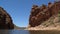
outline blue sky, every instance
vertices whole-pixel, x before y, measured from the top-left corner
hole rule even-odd
[[[29,22],[29,17],[32,6],[35,5],[41,6],[43,4],[47,5],[49,1],[50,2],[54,2],[54,0],[0,0],[0,6],[4,8],[11,16],[13,20],[13,23],[18,26],[21,27],[27,27]]]

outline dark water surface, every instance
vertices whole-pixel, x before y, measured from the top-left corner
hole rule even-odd
[[[60,34],[60,31],[54,30],[46,30],[34,31],[22,30],[0,30],[0,34]]]

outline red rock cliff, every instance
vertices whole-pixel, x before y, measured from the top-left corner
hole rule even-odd
[[[38,26],[39,25],[45,21],[46,21],[51,17],[55,15],[56,17],[58,14],[59,9],[60,11],[60,1],[58,2],[50,3],[52,2],[48,3],[48,6],[44,5],[43,5],[40,7],[36,6],[38,5],[33,5],[33,7],[32,7],[30,16],[29,21],[29,25],[32,27]]]

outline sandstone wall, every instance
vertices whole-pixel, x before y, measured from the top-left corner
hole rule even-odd
[[[49,2],[48,5],[49,6],[43,5],[40,7],[36,5],[32,5],[34,6],[32,7],[30,16],[29,21],[29,25],[32,27],[38,26],[39,25],[45,21],[47,21],[50,17],[55,16],[59,15],[58,14],[59,9],[60,11],[60,0],[59,2],[55,2],[53,3]]]

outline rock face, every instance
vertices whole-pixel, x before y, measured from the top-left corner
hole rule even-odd
[[[10,16],[1,6],[0,8],[0,29],[14,29],[14,25]]]
[[[54,17],[54,18],[58,16],[58,12],[60,9],[60,1],[52,3],[50,1],[48,4],[48,6],[44,5],[43,5],[40,7],[36,6],[38,5],[33,5],[30,16],[29,21],[29,26],[31,27],[35,27],[42,24],[44,22],[48,20],[52,17]],[[57,17],[55,20],[56,22]]]

